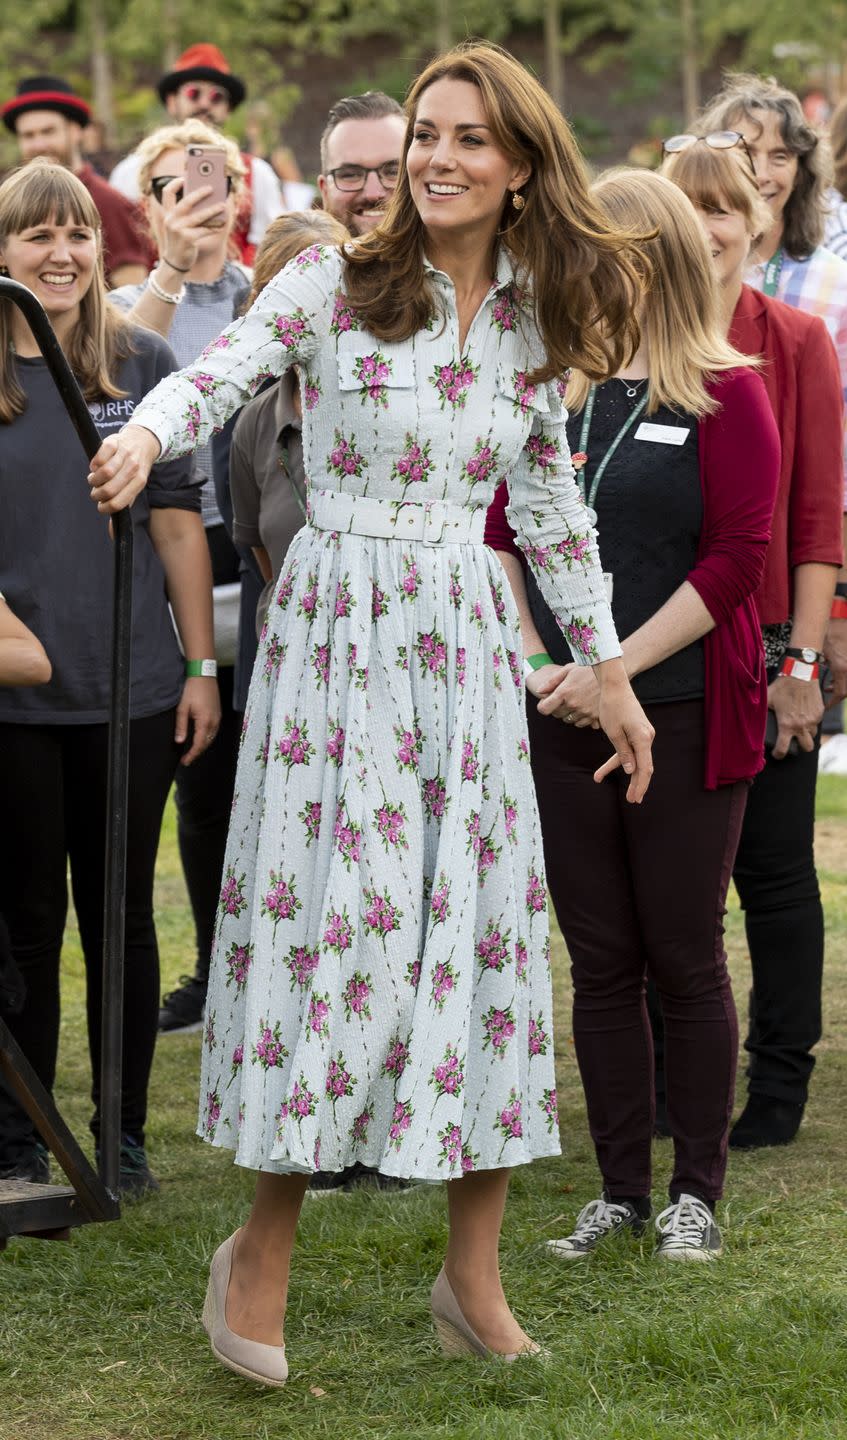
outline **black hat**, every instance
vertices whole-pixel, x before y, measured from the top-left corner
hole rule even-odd
[[[225,58],[217,47],[208,43],[200,43],[191,46],[176,60],[173,70],[162,76],[157,87],[160,98],[164,104],[169,95],[175,92],[184,84],[192,80],[203,80],[218,85],[227,91],[233,109],[242,102],[246,94],[246,87],[240,79],[232,74]]]
[[[84,127],[90,123],[92,117],[90,105],[75,93],[67,82],[54,76],[42,75],[25,78],[19,82],[15,97],[4,104],[0,110],[0,114],[8,130],[14,133],[19,116],[28,110],[53,110]]]

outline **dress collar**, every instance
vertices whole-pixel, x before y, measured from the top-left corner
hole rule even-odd
[[[494,291],[499,292],[510,287],[515,281],[515,273],[513,264],[506,249],[503,245],[498,245],[495,272],[495,278],[492,285]],[[424,256],[423,264],[425,272],[437,278],[441,281],[452,287],[453,283],[448,275],[434,266],[428,258]]]

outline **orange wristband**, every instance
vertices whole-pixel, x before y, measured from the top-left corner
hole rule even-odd
[[[830,618],[847,619],[847,600],[841,597],[836,595],[833,600],[830,614]]]

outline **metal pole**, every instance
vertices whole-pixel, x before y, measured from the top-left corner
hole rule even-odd
[[[133,532],[129,509],[112,516],[115,551],[114,564],[110,719],[109,723],[103,975],[102,1044],[100,1108],[101,1120],[99,1173],[106,1189],[117,1198],[119,1185],[120,1116],[122,1052],[124,939],[128,788]],[[99,449],[102,441],[82,394],[45,313],[36,297],[24,285],[0,276],[0,298],[13,302],[25,316],[89,460]]]

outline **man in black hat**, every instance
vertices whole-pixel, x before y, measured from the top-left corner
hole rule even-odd
[[[94,171],[83,159],[81,144],[82,129],[91,122],[91,111],[87,102],[75,94],[68,83],[54,76],[43,75],[26,78],[19,82],[15,97],[4,104],[0,110],[4,124],[17,138],[22,164],[41,156],[69,168],[89,190],[100,214],[102,223],[105,267],[108,281],[114,286],[139,282],[146,277],[152,262],[150,247],[138,209]]]
[[[246,88],[242,80],[233,74],[222,52],[210,43],[199,43],[191,46],[176,60],[172,70],[162,76],[157,86],[160,99],[176,124],[196,117],[220,129],[229,115],[245,98]],[[247,172],[245,179],[245,205],[233,235],[243,263],[251,265],[257,247],[270,221],[283,212],[280,183],[271,166],[259,157],[241,153]],[[140,197],[138,182],[139,164],[134,151],[121,161],[110,174],[110,183],[133,202]]]

